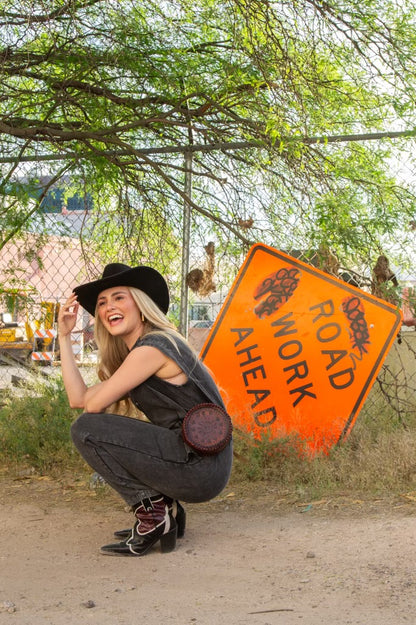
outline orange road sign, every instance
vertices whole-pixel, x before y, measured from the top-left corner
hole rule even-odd
[[[326,450],[349,433],[401,325],[401,312],[392,305],[271,247],[257,243],[251,248],[201,351],[201,358],[213,373],[219,385],[227,407],[235,425],[259,438],[266,434],[272,438],[281,437],[296,433],[307,443],[312,451]]]

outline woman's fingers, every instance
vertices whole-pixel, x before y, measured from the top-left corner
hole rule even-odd
[[[73,292],[62,306],[61,305],[58,317],[58,323],[62,331],[71,331],[75,325],[77,315],[79,307],[79,302],[78,304],[76,296]]]
[[[75,294],[71,294],[71,295],[67,300],[63,306],[63,312],[71,314],[77,311],[79,307],[79,305],[77,301],[77,298]]]

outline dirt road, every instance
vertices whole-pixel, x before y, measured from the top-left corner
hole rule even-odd
[[[144,558],[119,558],[100,555],[99,546],[112,540],[112,531],[130,523],[131,516],[111,494],[98,495],[74,484],[57,482],[32,476],[21,480],[2,479],[0,501],[0,624],[15,625],[134,625],[138,624],[213,625],[290,625],[301,623],[312,625],[362,624],[375,625],[415,623],[416,615],[416,496],[409,494],[391,500],[365,501],[344,497],[333,501],[291,502],[269,489],[254,488],[252,493],[238,493],[229,489],[215,502],[197,506],[187,506],[188,518],[186,534],[173,553],[163,555],[157,550]]]

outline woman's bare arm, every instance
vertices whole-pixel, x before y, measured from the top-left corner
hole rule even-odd
[[[58,330],[62,375],[69,402],[72,408],[84,408],[84,398],[87,388],[78,368],[72,348],[71,337],[71,333],[75,326],[79,307],[75,294],[72,294],[65,303],[61,305],[58,317]]]
[[[107,380],[87,389],[85,394],[84,407],[87,412],[103,412],[110,405],[126,395],[130,391],[143,382],[152,375],[157,374],[165,368],[170,362],[168,358],[156,348],[149,346],[142,346],[134,349],[130,352],[124,361],[114,374]]]

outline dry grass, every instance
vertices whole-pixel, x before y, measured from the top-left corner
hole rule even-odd
[[[320,497],[354,492],[375,495],[397,494],[416,490],[416,416],[407,418],[405,427],[386,412],[380,415],[361,414],[349,438],[342,444],[333,448],[328,455],[321,455],[311,458],[305,453],[299,452],[303,445],[295,438],[276,441],[265,440],[255,445],[243,436],[236,435],[235,440],[236,455],[233,474],[233,481],[270,481],[283,492],[297,493],[301,496]]]
[[[295,437],[276,440],[265,440],[255,443],[252,438],[235,432],[235,458],[231,483],[237,485],[269,484],[280,492],[289,493],[295,497],[327,497],[354,493],[374,496],[416,492],[416,414],[410,414],[401,420],[385,407],[360,414],[351,434],[346,442],[332,449],[330,453],[312,458],[305,452],[303,444]],[[18,395],[12,394],[4,398],[0,413],[0,464],[19,471],[24,465],[40,474],[53,475],[57,469],[72,467],[74,473],[88,475],[90,471],[79,457],[70,440],[69,428],[75,414],[69,407],[62,383],[58,380],[53,385],[41,383],[35,388],[27,388]]]

